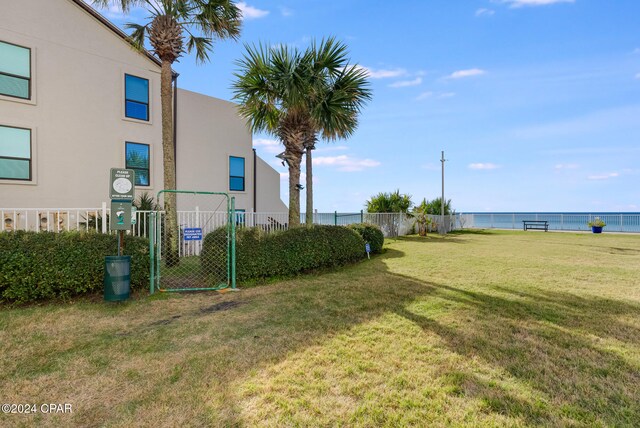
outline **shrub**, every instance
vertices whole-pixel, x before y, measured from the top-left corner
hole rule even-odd
[[[66,298],[77,295],[101,291],[103,286],[105,256],[117,254],[117,236],[94,233],[66,232],[58,233],[17,231],[0,233],[0,301],[22,303],[51,298]],[[149,244],[146,238],[125,236],[125,255],[131,255],[131,288],[148,286],[149,276]]]
[[[372,253],[377,254],[381,253],[384,242],[384,235],[380,228],[376,225],[368,223],[358,223],[349,225],[348,228],[355,230],[362,237],[364,241],[370,243],[370,248]]]
[[[357,261],[365,257],[364,241],[356,232],[345,227],[335,226],[314,226],[309,228],[301,227],[279,232],[267,233],[258,228],[241,228],[236,230],[236,277],[238,281],[291,275],[319,268],[338,266]],[[220,242],[226,242],[226,229],[219,229],[205,236],[201,258],[201,264],[205,274],[218,271],[226,266],[225,249]]]

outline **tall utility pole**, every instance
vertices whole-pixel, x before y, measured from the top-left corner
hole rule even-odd
[[[441,217],[440,234],[444,234],[446,233],[444,212],[445,203],[444,180],[444,175],[445,167],[444,169],[445,164],[444,151],[441,152],[442,175],[442,184],[441,207]]]

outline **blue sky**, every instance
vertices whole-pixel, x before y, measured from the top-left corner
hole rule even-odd
[[[364,109],[357,132],[349,140],[319,144],[314,156],[315,207],[320,211],[360,211],[368,198],[379,192],[399,189],[418,202],[423,198],[432,199],[440,195],[440,152],[445,150],[446,163],[445,194],[457,212],[480,211],[640,211],[640,35],[637,18],[640,14],[640,0],[420,0],[389,2],[370,0],[250,0],[240,3],[246,17],[240,42],[216,41],[210,64],[196,65],[193,57],[184,57],[174,67],[180,74],[179,87],[230,100],[235,62],[244,54],[243,43],[289,44],[304,49],[311,40],[333,35],[348,44],[352,62],[368,69],[374,98]],[[283,174],[282,199],[288,201],[285,170],[274,156],[282,150],[272,136],[256,134],[254,142],[259,154]],[[137,9],[127,17],[106,9],[103,14],[116,23],[141,22],[145,14]]]

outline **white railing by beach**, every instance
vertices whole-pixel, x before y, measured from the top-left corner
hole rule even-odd
[[[605,231],[629,233],[640,233],[640,213],[469,213],[464,215],[467,219],[464,227],[468,228],[505,229],[523,229],[523,221],[531,220],[548,221],[549,230],[570,231],[590,231],[591,229],[588,223],[598,218],[606,223]]]
[[[0,208],[0,214],[3,220],[3,231],[11,231],[20,230],[42,232],[89,231],[108,234],[110,210],[105,202],[101,207],[91,208]],[[402,213],[342,213],[334,212],[332,213],[314,213],[314,223],[328,225],[346,225],[363,222],[378,225],[386,237],[395,237],[416,233],[415,218]],[[251,212],[235,211],[235,222],[238,227],[258,227],[265,231],[270,232],[288,229],[288,212]],[[197,209],[189,211],[178,211],[178,222],[181,228],[201,228],[203,236],[219,227],[227,225],[227,213],[223,211],[203,211]],[[453,215],[451,216],[430,216],[429,232],[449,231],[474,226],[474,215]],[[148,237],[150,228],[151,211],[136,211],[136,221],[130,232],[134,235]],[[159,221],[162,221],[163,212],[159,212]],[[301,216],[301,223],[304,223],[304,212]]]

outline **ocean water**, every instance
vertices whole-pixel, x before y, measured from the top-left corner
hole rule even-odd
[[[545,220],[549,222],[549,230],[587,231],[591,229],[586,223],[598,217],[606,223],[604,231],[640,233],[640,213],[622,212],[607,212],[595,213],[573,212],[562,213],[556,212],[529,212],[501,213],[471,212],[465,213],[466,219],[464,227],[510,229],[523,229],[523,220]]]

